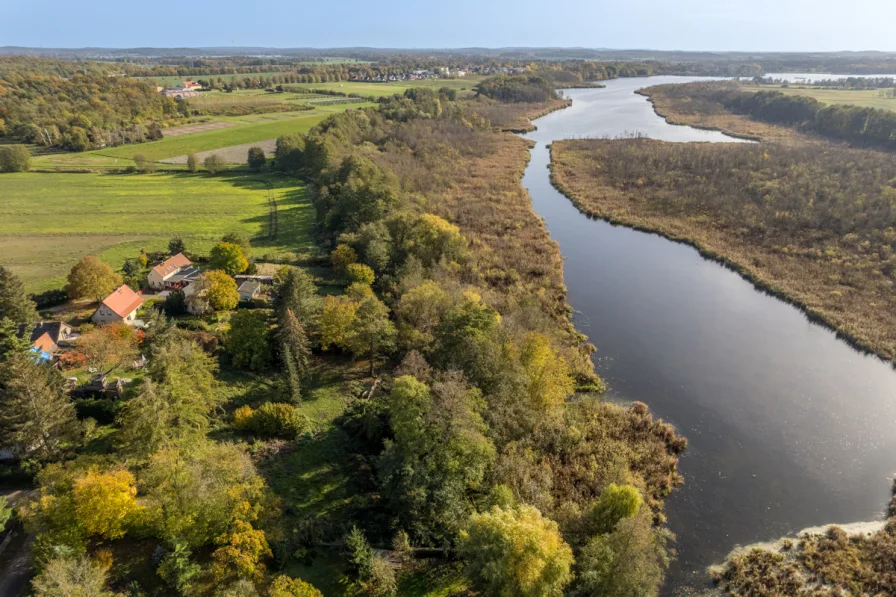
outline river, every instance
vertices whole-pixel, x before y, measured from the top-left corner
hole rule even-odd
[[[645,401],[655,415],[673,423],[690,443],[679,465],[686,482],[667,502],[669,525],[677,537],[678,558],[670,570],[667,594],[680,587],[706,584],[705,567],[722,559],[735,545],[770,539],[814,525],[881,519],[896,470],[896,373],[890,365],[853,349],[831,331],[809,321],[799,310],[760,291],[719,264],[704,259],[692,248],[653,235],[587,218],[549,183],[549,142],[574,137],[615,137],[634,133],[669,141],[736,142],[720,133],[667,124],[635,90],[654,84],[695,80],[681,77],[608,80],[606,88],[566,90],[574,105],[536,120],[538,130],[525,136],[536,142],[523,182],[565,259],[565,277],[576,325],[596,345],[595,368],[608,383],[611,399]]]

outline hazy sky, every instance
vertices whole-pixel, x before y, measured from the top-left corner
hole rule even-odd
[[[59,47],[178,47],[223,46],[316,47],[360,46],[416,48],[530,46],[559,46],[707,50],[896,50],[896,0],[423,0],[156,0],[149,2],[125,2],[113,0],[0,0],[0,45]]]

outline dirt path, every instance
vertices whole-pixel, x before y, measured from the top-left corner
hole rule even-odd
[[[252,147],[261,147],[267,156],[273,154],[276,144],[276,139],[267,140],[243,144],[207,151],[199,152],[196,154],[201,162],[207,157],[213,154],[219,155],[229,163],[234,164],[246,164],[248,149]],[[173,164],[187,164],[188,155],[179,156],[160,160],[160,163]]]

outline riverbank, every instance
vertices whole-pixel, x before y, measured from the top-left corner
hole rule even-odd
[[[682,85],[674,84],[647,87],[634,92],[645,97],[652,106],[655,113],[670,124],[678,126],[689,126],[697,129],[718,131],[735,138],[758,142],[782,142],[807,141],[806,137],[791,129],[752,120],[745,116],[722,111],[706,111],[704,106],[697,105],[688,98],[670,93]]]
[[[896,357],[896,305],[892,293],[896,263],[891,254],[886,222],[874,222],[869,230],[843,236],[823,228],[803,230],[800,218],[781,209],[763,215],[746,187],[731,188],[720,174],[730,167],[744,175],[744,185],[749,186],[750,164],[763,163],[781,165],[781,171],[808,167],[817,178],[824,178],[830,164],[818,162],[819,156],[776,145],[761,150],[744,147],[690,149],[699,153],[683,157],[685,146],[646,140],[566,140],[552,144],[552,182],[583,213],[690,245],[705,257],[724,264],[761,289],[800,308],[812,320],[828,326],[853,345],[891,361]],[[774,168],[769,168],[754,185],[774,184],[793,188],[775,190],[789,202],[800,195],[795,175],[780,181]],[[644,168],[670,168],[654,178],[629,164],[629,170],[611,178],[602,166],[613,160],[635,161]],[[880,154],[853,150],[852,158],[884,163]],[[685,199],[706,193],[711,188],[716,202],[689,201]],[[857,188],[837,190],[845,196],[860,196]],[[725,155],[726,166],[710,163],[714,156]],[[617,155],[613,144],[625,144],[626,156]],[[880,248],[879,254],[870,255],[873,248]],[[829,187],[815,192],[834,192]]]
[[[735,548],[721,564],[711,566],[708,571],[716,586],[712,589],[703,593],[701,597],[814,594],[829,595],[891,595],[896,588],[896,559],[892,556],[896,544],[896,523],[891,519],[886,521],[876,521],[812,527],[780,539]]]

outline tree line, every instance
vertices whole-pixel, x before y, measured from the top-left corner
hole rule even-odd
[[[809,96],[787,95],[779,91],[767,90],[753,92],[743,89],[738,83],[692,83],[680,85],[666,85],[656,87],[668,97],[675,99],[687,98],[692,108],[707,112],[725,110],[761,121],[786,126],[834,140],[843,141],[860,146],[884,149],[896,149],[896,112],[887,110],[847,105],[826,105]]]

